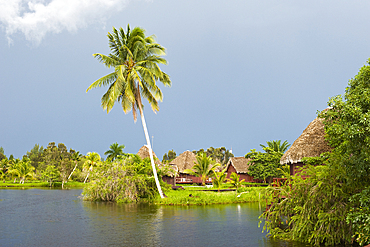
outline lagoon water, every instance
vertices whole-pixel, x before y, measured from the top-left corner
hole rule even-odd
[[[268,239],[258,226],[258,216],[262,213],[259,203],[198,206],[161,206],[142,204],[133,204],[97,203],[84,201],[80,198],[82,189],[62,190],[40,189],[0,189],[0,246],[253,246],[305,246],[299,244],[280,241],[275,242]]]

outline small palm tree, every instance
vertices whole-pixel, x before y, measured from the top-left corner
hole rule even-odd
[[[240,180],[240,175],[236,175],[238,174],[234,172],[232,172],[230,176],[230,179],[228,179],[228,183],[232,184],[236,189],[236,194],[238,189],[242,184],[243,181],[244,183],[245,179]]]
[[[104,153],[104,155],[108,155],[107,157],[107,161],[108,160],[114,161],[119,155],[124,155],[123,149],[125,148],[125,145],[119,145],[117,142],[110,145],[110,149]]]
[[[101,101],[103,109],[106,109],[108,114],[116,102],[120,102],[123,110],[126,113],[132,110],[135,123],[137,119],[137,109],[139,110],[150,157],[153,173],[158,191],[161,197],[164,198],[158,178],[152,152],[149,135],[146,125],[143,109],[142,97],[146,98],[151,106],[154,112],[159,111],[158,100],[162,101],[162,93],[156,83],[158,80],[166,86],[171,86],[171,81],[168,75],[161,70],[159,64],[167,64],[167,61],[161,56],[165,55],[165,48],[155,42],[154,36],[145,37],[145,29],[136,27],[131,31],[128,25],[126,33],[122,28],[118,30],[113,27],[113,33],[108,33],[109,44],[111,52],[108,56],[99,53],[92,55],[109,68],[115,68],[113,72],[99,79],[90,85],[87,91],[96,87],[109,86],[108,90],[102,97]]]
[[[200,153],[196,156],[197,162],[193,167],[192,169],[188,169],[184,170],[184,173],[187,173],[196,176],[201,177],[202,185],[203,186],[205,186],[205,182],[209,176],[210,177],[213,173],[213,170],[217,164],[211,164],[215,162],[209,157],[207,157],[206,153]]]
[[[9,171],[9,173],[13,175],[18,176],[20,180],[19,183],[20,183],[24,184],[26,178],[29,178],[27,177],[33,178],[34,174],[33,172],[35,169],[31,164],[31,162],[29,158],[25,157],[22,160],[16,159],[12,165]]]
[[[212,181],[214,188],[215,186],[218,190],[219,193],[220,191],[220,189],[222,185],[226,179],[227,174],[226,172],[226,168],[220,172],[215,172],[217,171],[213,170],[213,177]]]
[[[267,146],[260,144],[261,147],[264,148],[268,147],[277,152],[285,153],[289,147],[290,145],[286,140],[282,143],[281,144],[281,140],[274,140],[272,141],[267,141]]]
[[[86,156],[86,162],[85,160],[84,165],[88,170],[88,172],[86,177],[84,181],[85,184],[87,180],[90,173],[93,169],[101,160],[101,158],[99,154],[95,152],[88,152]]]

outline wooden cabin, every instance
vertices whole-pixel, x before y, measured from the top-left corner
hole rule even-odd
[[[231,157],[228,162],[226,166],[227,178],[228,178],[228,180],[233,172],[237,173],[240,177],[240,180],[244,179],[246,183],[247,182],[255,182],[253,177],[248,174],[249,170],[248,169],[250,165],[249,162],[252,160],[242,157]]]
[[[192,169],[193,167],[197,162],[196,156],[193,152],[189,151],[185,151],[173,160],[169,164],[174,167],[177,171],[176,182],[178,184],[194,184],[192,183],[200,184],[202,183],[201,178],[196,176],[184,173],[184,170],[188,169]],[[210,178],[206,180],[206,183],[211,183],[212,179]]]
[[[300,160],[304,157],[318,157],[325,152],[329,152],[333,149],[329,145],[325,138],[325,134],[323,120],[319,118],[315,118],[307,127],[299,137],[294,142],[287,152],[283,155],[280,161],[280,164],[290,166],[290,175],[295,175],[300,169],[306,165]]]

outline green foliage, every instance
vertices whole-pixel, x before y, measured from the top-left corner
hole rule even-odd
[[[98,166],[101,160],[101,158],[99,154],[95,152],[88,152],[85,158],[84,165],[83,163],[84,168],[88,171],[87,174],[86,179],[85,177],[84,183],[86,182],[89,176],[91,171],[92,171],[94,167]]]
[[[34,176],[34,172],[33,172],[35,168],[31,165],[31,161],[27,157],[23,157],[23,159],[21,160],[17,159],[12,161],[8,171],[8,173],[19,178],[20,182],[20,183],[24,183],[27,178],[33,178]]]
[[[257,202],[261,202],[261,207],[265,207],[266,196],[267,196],[265,192],[266,188],[257,187],[249,188],[244,188],[243,193],[238,197],[235,196],[235,192],[231,191],[218,193],[213,191],[197,191],[197,188],[188,187],[184,186],[185,190],[167,190],[165,194],[169,197],[162,199],[157,197],[152,201],[156,204],[163,205],[202,205],[219,204],[236,203]],[[204,190],[204,188],[201,189]]]
[[[352,236],[361,246],[370,243],[370,191],[369,187],[365,189],[360,193],[356,194],[350,198],[350,202],[353,203],[353,207],[352,207],[347,215],[346,219],[348,224],[352,226],[353,235]]]
[[[44,171],[42,173],[42,179],[47,181],[50,185],[50,187],[52,186],[53,182],[55,182],[60,176],[60,174],[57,168],[53,165],[48,165]]]
[[[3,147],[0,147],[0,161],[7,158],[5,155],[5,153]]]
[[[334,157],[333,162],[342,167],[344,171],[342,175],[345,179],[345,183],[353,189],[350,200],[353,205],[347,216],[347,222],[350,223],[355,231],[353,237],[362,243],[370,244],[370,240],[365,236],[370,234],[368,228],[362,224],[368,219],[369,213],[367,207],[362,207],[365,196],[370,188],[370,97],[370,58],[356,76],[350,80],[343,96],[339,95],[331,98],[328,104],[330,108],[318,114],[324,120],[326,137],[333,149],[330,160]]]
[[[200,177],[201,177],[203,187],[205,185],[205,181],[212,175],[214,167],[218,164],[214,164],[214,161],[204,153],[200,153],[196,156],[197,162],[193,167],[193,170],[189,169],[186,169],[185,168],[184,173],[186,173]]]
[[[234,172],[232,172],[230,176],[230,178],[229,178],[227,183],[231,184],[231,185],[237,189],[240,187],[245,180],[245,179],[240,180],[240,175],[236,175],[238,174]]]
[[[104,153],[104,155],[108,155],[107,158],[107,159],[112,161],[118,158],[119,155],[124,155],[123,149],[125,148],[125,145],[119,145],[117,142],[110,145],[110,149]]]
[[[209,147],[205,152],[204,149],[201,149],[197,151],[194,150],[193,153],[197,155],[198,154],[202,153],[206,153],[207,157],[208,157],[212,158],[215,162],[221,164],[221,167],[226,165],[230,157],[234,157],[234,155],[228,150],[224,147],[217,148],[211,147]]]
[[[160,110],[159,109],[157,100],[162,100],[162,93],[156,84],[156,81],[160,81],[166,86],[170,86],[171,82],[168,75],[161,70],[158,65],[168,63],[162,56],[165,55],[165,48],[155,42],[154,36],[145,37],[145,29],[135,27],[132,31],[128,25],[126,33],[122,28],[117,29],[113,27],[113,33],[108,33],[109,45],[112,52],[107,56],[99,53],[92,55],[96,58],[108,68],[114,68],[115,71],[99,79],[90,85],[87,91],[94,88],[104,86],[109,86],[108,90],[103,96],[101,100],[103,108],[109,112],[117,101],[121,103],[122,108],[125,113],[132,110],[136,121],[136,109],[139,108],[140,112],[142,107],[141,96],[147,99],[154,111]]]
[[[166,152],[163,156],[162,163],[167,164],[176,158],[176,152],[172,150],[169,150],[167,154]]]
[[[219,192],[220,190],[220,189],[226,179],[227,173],[226,174],[226,169],[223,170],[219,172],[215,172],[217,171],[213,170],[213,174],[212,179],[213,187],[217,188]]]
[[[269,147],[263,148],[265,152],[257,152],[254,148],[244,156],[251,159],[249,168],[249,175],[250,175],[257,179],[262,179],[266,183],[267,178],[270,184],[274,177],[282,177],[281,169],[280,160],[284,153],[274,151]]]
[[[27,157],[30,159],[31,163],[32,166],[36,168],[34,169],[38,169],[39,164],[43,161],[43,157],[42,157],[44,149],[42,145],[40,148],[39,144],[35,144],[33,148],[28,152],[27,153]]]
[[[305,164],[312,165],[322,165],[327,163],[328,159],[330,154],[328,153],[324,153],[319,156],[315,157],[305,157],[300,160]]]
[[[265,219],[264,230],[268,230],[270,236],[286,239],[304,242],[309,244],[318,245],[323,243],[326,245],[337,245],[344,242],[351,243],[351,229],[350,225],[346,223],[346,214],[348,210],[348,205],[349,187],[345,185],[341,179],[341,175],[343,171],[341,167],[317,166],[309,166],[304,169],[309,178],[304,179],[298,174],[287,180],[285,184],[280,187],[270,187],[269,189],[273,195],[272,202],[272,207],[261,216]]]
[[[264,149],[267,147],[268,147],[277,152],[285,153],[289,147],[290,145],[287,141],[287,140],[282,143],[281,144],[281,140],[275,140],[271,141],[267,141],[267,146],[266,146],[262,144],[259,145]]]
[[[98,201],[130,202],[133,202],[141,200],[145,198],[148,199],[153,198],[156,194],[156,187],[149,159],[141,160],[139,156],[135,155],[128,155],[124,158],[113,162],[107,161],[98,163],[97,165],[91,173],[91,182],[84,188],[83,195],[85,200]]]

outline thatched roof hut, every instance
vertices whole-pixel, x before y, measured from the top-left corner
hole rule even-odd
[[[249,169],[248,171],[249,165],[250,167],[249,161],[251,161],[251,159],[248,159],[244,157],[231,157],[228,162],[226,166],[226,170],[230,169],[229,168],[229,166],[233,166],[235,169],[237,174],[238,173],[248,173]]]
[[[315,118],[308,126],[299,137],[295,140],[293,144],[289,149],[282,157],[280,161],[281,164],[292,164],[299,163],[303,157],[316,157],[325,152],[329,152],[333,149],[329,145],[324,136],[325,134],[324,128],[323,119],[319,118]]]
[[[249,162],[253,159],[248,159],[244,157],[231,157],[228,162],[226,166],[226,168],[227,178],[230,179],[232,173],[234,172],[238,174],[240,178],[240,180],[244,180],[243,179],[247,182],[254,182],[254,178],[248,174],[249,170],[249,168],[251,164]]]
[[[197,162],[196,156],[193,152],[189,151],[185,151],[169,163],[171,164],[169,165],[175,166],[177,167],[177,171],[181,173],[186,169],[192,169],[192,168]]]
[[[149,158],[150,156],[148,147],[145,145],[143,146],[142,146],[139,150],[137,154],[141,159]],[[161,162],[156,155],[152,149],[152,151],[154,162],[155,164],[160,165],[161,163]]]

